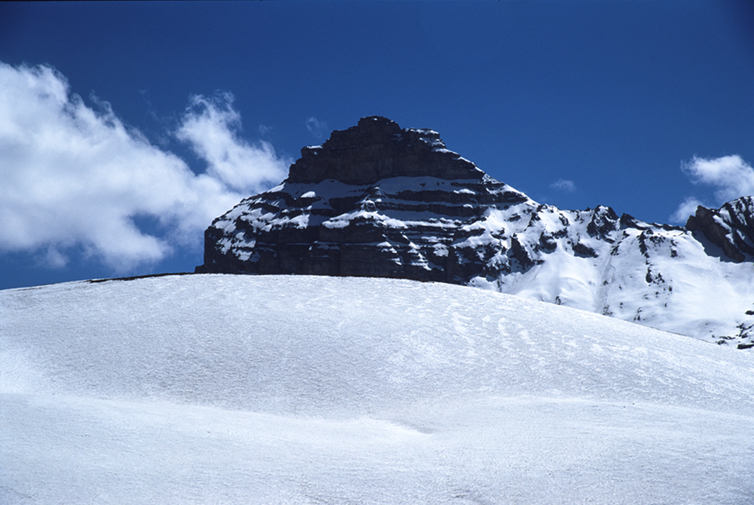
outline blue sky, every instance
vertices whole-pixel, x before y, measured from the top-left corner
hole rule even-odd
[[[435,128],[448,146],[496,178],[542,202],[573,210],[603,204],[646,221],[682,223],[682,215],[699,202],[711,207],[754,190],[754,7],[743,1],[503,1],[371,1],[0,3],[0,289],[87,278],[187,271],[202,263],[202,230],[239,200],[282,181],[302,146],[324,142],[331,130],[349,128],[365,115],[385,115],[404,127]]]

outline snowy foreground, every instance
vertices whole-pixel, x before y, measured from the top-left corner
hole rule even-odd
[[[590,313],[468,287],[383,279],[271,276],[192,275],[94,283],[80,282],[0,292],[0,504],[20,503],[499,504],[753,504],[754,498],[754,355]]]

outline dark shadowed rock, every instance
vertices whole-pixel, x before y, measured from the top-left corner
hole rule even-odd
[[[726,203],[719,209],[709,209],[702,206],[698,206],[694,216],[690,216],[686,224],[686,228],[695,232],[700,232],[711,242],[720,247],[727,256],[737,262],[742,262],[746,259],[746,255],[754,255],[754,197],[743,197],[736,200]]]
[[[304,147],[301,152],[302,156],[291,167],[287,181],[291,183],[317,183],[329,178],[353,185],[369,185],[386,178],[430,176],[448,180],[461,179],[482,179],[484,173],[471,162],[448,150],[436,131],[422,129],[402,129],[397,123],[382,117],[365,117],[355,126],[343,131],[334,131],[329,139],[321,146]]]

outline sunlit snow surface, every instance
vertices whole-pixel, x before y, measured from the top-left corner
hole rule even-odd
[[[639,504],[754,504],[754,355],[589,313],[467,287],[396,280],[277,276],[190,275],[95,283],[80,282],[0,292],[0,503],[64,503],[551,504],[568,503]]]

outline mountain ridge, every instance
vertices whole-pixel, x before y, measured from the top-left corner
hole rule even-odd
[[[335,131],[323,145],[302,148],[302,157],[291,165],[289,177],[273,189],[246,199],[212,223],[206,231],[204,264],[195,271],[212,273],[289,274],[391,277],[469,285],[587,310],[744,349],[754,347],[754,271],[751,267],[754,250],[754,198],[743,197],[712,210],[700,206],[684,227],[644,222],[605,206],[569,211],[537,202],[510,186],[494,179],[466,159],[448,149],[435,130],[403,128],[387,118],[367,117],[345,131]]]

